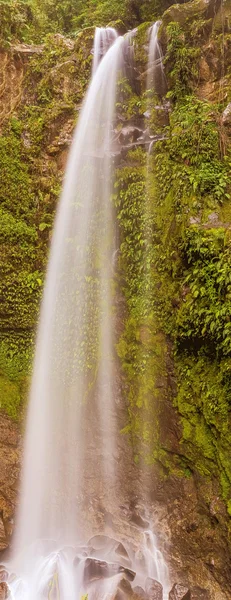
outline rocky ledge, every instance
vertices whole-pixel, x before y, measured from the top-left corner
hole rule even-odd
[[[65,565],[69,564],[74,580],[78,581],[77,586],[84,590],[84,598],[91,600],[103,598],[105,600],[168,600],[189,600],[211,600],[210,591],[197,586],[189,587],[181,583],[174,583],[170,591],[166,592],[167,583],[164,589],[160,581],[152,577],[145,575],[147,568],[139,568],[141,563],[132,560],[132,553],[119,541],[104,535],[97,535],[90,539],[86,546],[64,548],[47,578],[44,579],[43,587],[40,591],[43,598],[50,598],[50,593],[52,589],[52,600],[59,600],[59,576],[60,560],[61,556],[65,557]],[[10,597],[11,580],[15,580],[15,576],[9,575],[4,566],[0,567],[0,600],[5,600]],[[155,567],[155,562],[153,557],[153,566],[149,560],[148,570],[149,574]],[[78,577],[81,571],[81,584]],[[162,572],[162,581],[166,580]],[[139,560],[143,553],[139,552]],[[102,556],[108,557],[102,560]]]

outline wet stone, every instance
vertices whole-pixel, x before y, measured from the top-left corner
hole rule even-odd
[[[191,593],[189,589],[185,586],[181,584],[174,584],[173,588],[172,589],[169,594],[169,600],[191,600]]]
[[[92,558],[88,558],[85,562],[84,571],[84,583],[89,583],[95,579],[106,578],[116,575],[118,572],[118,564],[110,564],[105,561],[97,560]]]
[[[115,554],[118,555],[118,559],[119,557],[121,558],[128,563],[130,563],[130,561],[129,556],[125,548],[122,543],[119,543],[117,547],[115,549]]]
[[[105,561],[99,560],[93,558],[89,558],[85,561],[84,572],[84,583],[89,583],[96,579],[109,578],[114,576],[119,573],[124,574],[125,578],[129,581],[133,581],[135,577],[136,573],[130,569],[122,566],[117,563],[109,563]]]
[[[8,592],[9,591],[8,588],[7,584],[5,582],[1,582],[3,583],[0,583],[0,600],[5,600],[9,597]]]
[[[115,594],[113,600],[124,600],[131,599],[133,595],[133,591],[130,583],[127,579],[123,578],[119,583]]]
[[[145,586],[145,591],[147,595],[150,600],[163,600],[163,588],[161,584],[157,581],[149,577],[146,579]]]
[[[135,586],[133,589],[134,594],[141,600],[148,600],[148,596],[144,589],[140,586]]]

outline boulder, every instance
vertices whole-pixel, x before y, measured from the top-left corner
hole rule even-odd
[[[225,109],[222,114],[222,124],[226,126],[230,126],[231,124],[231,103],[229,103]]]
[[[148,596],[144,589],[140,586],[135,586],[133,589],[134,594],[141,600],[148,600]]]
[[[147,595],[150,600],[163,600],[163,587],[160,582],[157,581],[152,578],[148,577],[146,580],[145,585],[145,591]]]
[[[133,591],[130,583],[127,579],[123,578],[122,578],[118,584],[117,589],[113,598],[113,600],[131,600],[132,597],[133,599]]]
[[[127,551],[122,543],[119,543],[117,547],[115,549],[115,554],[117,555],[128,563],[130,563],[129,555],[128,555]]]
[[[174,584],[169,594],[169,600],[191,600],[191,593],[189,589],[185,586],[181,584]]]
[[[96,579],[108,578],[120,573],[123,574],[128,581],[133,581],[135,577],[136,573],[130,569],[122,566],[118,563],[109,563],[105,561],[94,559],[96,558],[87,558],[85,562],[84,571],[84,583],[89,583]]]

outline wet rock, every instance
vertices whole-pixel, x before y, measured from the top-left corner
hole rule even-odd
[[[119,141],[124,145],[137,141],[138,138],[143,134],[143,130],[140,128],[132,125],[128,125],[124,127],[123,127],[120,133],[119,137]]]
[[[113,600],[125,600],[133,598],[133,591],[130,583],[127,579],[123,578],[119,583],[115,594]]]
[[[115,549],[115,553],[120,557],[124,559],[125,559],[130,562],[129,556],[125,548],[122,543],[119,543],[117,547]]]
[[[136,573],[132,570],[128,568],[120,566],[119,568],[119,572],[122,573],[124,573],[125,577],[130,581],[133,581],[135,579]]]
[[[3,583],[0,583],[0,600],[5,600],[9,597],[8,592],[9,592],[7,584],[5,582],[1,582]]]
[[[95,579],[103,578],[107,578],[116,575],[118,572],[118,568],[119,568],[117,564],[109,563],[105,561],[97,560],[92,558],[88,558],[85,562],[84,571],[84,583],[88,583]]]
[[[186,586],[179,584],[174,584],[173,588],[172,589],[169,594],[169,600],[191,600],[191,595],[190,591]]]
[[[130,582],[124,578],[119,582],[114,598],[112,599],[114,600],[149,600],[148,596],[145,592],[142,587],[138,586],[134,588],[132,588]]]
[[[142,600],[148,600],[148,596],[147,594],[141,586],[135,586],[133,589],[134,594],[136,594],[136,596]]]
[[[163,600],[163,588],[161,584],[157,581],[149,577],[146,579],[145,586],[145,591],[147,595],[150,600]]]
[[[225,109],[222,114],[222,124],[226,126],[230,126],[231,124],[231,103],[229,103]]]
[[[197,586],[195,586],[190,589],[191,595],[191,596],[190,600],[211,600],[211,596],[209,591],[205,589],[201,588]]]
[[[133,581],[135,577],[135,572],[130,569],[122,566],[118,563],[109,563],[105,561],[92,558],[88,558],[85,562],[84,571],[84,582],[89,583],[95,579],[99,579],[112,577],[119,573],[124,574],[125,578],[129,581]]]

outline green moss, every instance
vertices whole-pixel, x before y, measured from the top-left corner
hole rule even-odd
[[[93,29],[84,32],[71,44],[61,36],[48,36],[43,47],[43,51],[32,55],[27,64],[27,69],[23,84],[24,88],[23,102],[5,125],[0,143],[1,180],[0,185],[0,266],[1,270],[0,293],[1,302],[0,315],[0,329],[1,383],[2,408],[15,418],[20,418],[27,391],[27,382],[30,371],[34,339],[47,259],[50,229],[51,229],[63,171],[58,171],[57,160],[48,155],[49,145],[54,147],[55,156],[60,154],[60,147],[57,133],[71,119],[74,125],[75,113],[74,106],[82,97],[88,80],[92,57],[90,51],[92,47]]]
[[[169,81],[169,88],[168,97],[172,98],[174,101],[178,101],[188,94],[194,89],[198,76],[198,60],[201,54],[201,50],[199,44],[195,48],[195,39],[194,43],[190,43],[190,39],[186,41],[185,34],[178,22],[173,21],[168,24],[166,28],[167,41],[167,49],[164,60],[167,68],[167,73]]]
[[[144,453],[146,461],[157,460],[159,435],[158,414],[160,414],[163,396],[166,392],[166,339],[159,330],[156,315],[154,297],[156,283],[153,277],[153,206],[147,201],[145,176],[146,164],[145,153],[140,149],[128,153],[127,160],[128,165],[118,170],[117,174],[115,202],[120,231],[119,285],[126,299],[126,312],[124,328],[117,345],[117,350],[122,366],[124,377],[124,393],[127,398],[130,421],[125,431],[130,432],[134,445],[139,453]]]
[[[181,447],[185,460],[185,468],[197,472],[206,477],[219,476],[223,496],[228,502],[231,494],[230,459],[230,384],[230,315],[230,235],[227,226],[230,214],[229,173],[229,157],[223,158],[218,124],[220,107],[196,99],[192,93],[195,83],[187,71],[184,61],[191,61],[193,57],[186,44],[187,52],[184,57],[181,53],[184,43],[184,31],[176,40],[175,34],[179,26],[171,25],[168,35],[167,69],[170,74],[171,97],[174,101],[169,126],[164,130],[166,139],[156,144],[153,159],[153,179],[150,192],[155,201],[155,250],[154,257],[156,270],[153,276],[160,280],[156,290],[156,300],[159,322],[170,340],[177,382],[174,404],[181,417],[182,429]],[[184,68],[184,76],[180,76],[180,68]],[[174,52],[175,64],[171,63]]]
[[[2,399],[1,401],[0,408],[5,410],[8,414],[8,415],[14,419],[17,417],[18,412],[20,405],[21,400],[18,386],[14,383],[5,378],[0,376],[0,394]]]

